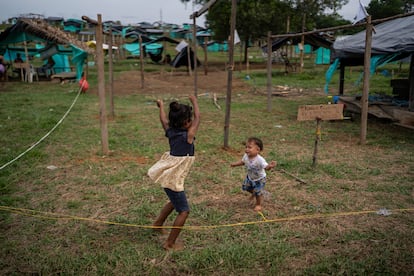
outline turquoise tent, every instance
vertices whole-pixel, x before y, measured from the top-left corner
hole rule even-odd
[[[88,55],[88,51],[93,51],[89,48],[78,41],[74,40],[68,35],[59,29],[56,28],[49,25],[45,22],[36,22],[29,19],[19,19],[17,23],[10,27],[0,34],[0,55],[6,53],[10,56],[18,52],[25,53],[25,49],[21,47],[17,51],[15,45],[26,43],[41,43],[47,46],[36,51],[38,52],[32,52],[34,48],[29,48],[28,50],[31,56],[39,54],[45,59],[50,56],[52,56],[56,63],[63,68],[68,68],[69,57],[71,57],[71,62],[76,68],[76,77],[78,80],[82,77],[84,63]]]
[[[143,43],[143,46],[145,46],[145,51],[146,53],[150,53],[156,55],[158,55],[162,53],[163,49],[163,45],[158,43],[151,43],[149,44]],[[123,45],[124,49],[125,49],[133,56],[139,56],[140,54],[140,44],[138,43],[129,43]]]
[[[312,52],[312,45],[306,44],[304,46],[304,54],[311,54]],[[300,53],[300,49],[298,45],[295,45],[295,53],[298,54]]]
[[[221,43],[217,42],[212,42],[214,43],[209,43],[207,47],[207,51],[212,52],[227,52],[228,50],[228,43],[226,42]]]
[[[316,55],[315,60],[315,64],[319,65],[326,64],[330,64],[330,49],[325,48],[321,47],[320,47],[315,51]]]

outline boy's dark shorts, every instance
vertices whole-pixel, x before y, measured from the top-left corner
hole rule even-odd
[[[186,195],[184,191],[180,192],[176,192],[171,190],[172,189],[164,188],[165,191],[167,195],[174,207],[177,212],[180,213],[186,211],[190,211],[190,209],[187,200]]]
[[[253,194],[257,196],[263,195],[264,188],[266,183],[266,179],[265,177],[259,180],[255,181],[250,180],[248,176],[246,176],[242,186],[242,190],[245,191],[251,192]]]

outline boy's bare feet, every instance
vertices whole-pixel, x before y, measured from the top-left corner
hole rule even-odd
[[[262,211],[262,206],[260,205],[256,205],[254,209],[254,211],[258,212]]]
[[[249,204],[254,204],[255,200],[255,198],[256,198],[254,194],[251,194],[249,197]]]

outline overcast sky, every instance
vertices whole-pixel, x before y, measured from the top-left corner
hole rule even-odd
[[[123,24],[136,23],[144,21],[152,23],[161,20],[168,23],[180,24],[193,22],[188,17],[202,6],[197,6],[193,7],[192,3],[185,5],[179,0],[0,0],[0,21],[23,14],[32,13],[44,15],[46,17],[54,16],[67,18],[75,18],[80,19],[83,14],[95,19],[98,13],[102,14],[103,21],[112,20],[120,20]],[[357,12],[358,4],[358,0],[350,0],[348,4],[338,13],[351,21]],[[204,26],[204,17],[197,20],[197,25]],[[367,6],[370,0],[361,0],[363,5]]]

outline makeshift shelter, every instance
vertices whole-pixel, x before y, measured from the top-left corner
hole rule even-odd
[[[89,48],[86,44],[77,40],[70,35],[59,29],[49,25],[43,20],[23,19],[19,19],[16,24],[10,27],[0,34],[0,54],[3,54],[7,51],[15,49],[18,44],[22,45],[18,51],[19,52],[27,52],[34,55],[34,53],[39,54],[45,59],[56,54],[70,55],[72,64],[76,65],[76,77],[79,81],[83,72],[83,64],[87,57],[88,53],[93,53],[93,50]],[[45,47],[41,49],[28,49],[27,47],[28,43],[41,43],[45,44]]]
[[[77,19],[71,18],[63,22],[64,30],[64,31],[74,33],[79,33],[83,28],[85,24],[85,22],[81,20]]]
[[[414,15],[410,16],[399,18],[382,23],[375,26],[375,31],[372,36],[371,57],[371,73],[375,72],[378,66],[391,62],[403,59],[411,55],[414,51]],[[364,64],[365,42],[365,30],[354,35],[345,37],[345,38],[336,40],[332,47],[332,54],[331,59],[333,62],[327,73],[327,83],[328,85],[334,71],[339,68],[343,71],[346,66],[359,66]],[[339,94],[343,94],[343,89],[340,88]],[[340,86],[343,88],[343,82]]]
[[[143,47],[146,55],[147,53],[154,62],[158,62],[162,60],[162,55],[164,48],[164,46],[158,42],[166,42],[174,44],[178,44],[179,42],[175,40],[168,37],[163,37],[165,36],[155,39],[150,39],[149,37],[145,36],[141,36],[141,39],[143,43]],[[130,43],[124,44],[123,47],[133,56],[139,56],[140,54],[140,46],[139,39],[137,39]]]
[[[333,39],[323,34],[311,34],[304,36],[304,40],[305,44],[309,45],[315,49],[316,49],[320,47],[327,48],[331,48],[331,47],[333,43]],[[276,39],[272,41],[272,52],[276,51],[282,47],[286,45],[295,45],[301,43],[301,37],[297,36],[298,37],[284,37]],[[266,45],[262,47],[262,51],[267,54],[267,45]]]
[[[331,48],[334,40],[331,36],[325,33],[313,33],[304,36],[305,49],[303,50],[307,53],[311,53],[312,50],[317,51],[324,48],[327,49]],[[301,36],[297,36],[293,37],[282,37],[272,40],[272,52],[275,52],[286,45],[294,45],[301,44],[302,40]],[[285,69],[287,73],[291,70],[296,70],[295,67],[296,65],[291,63],[286,52],[280,55],[281,60],[285,63]],[[268,49],[268,45],[263,45],[262,50],[264,55],[267,55]],[[316,62],[316,64],[322,64],[322,62],[320,63]]]
[[[408,104],[410,112],[414,110],[414,77],[413,62],[414,42],[414,14],[387,21],[374,26],[374,31],[372,35],[371,51],[370,74],[374,73],[378,67],[387,63],[401,60],[411,56],[410,70],[409,79],[403,81],[407,85],[406,90],[407,106]],[[364,64],[365,44],[366,34],[365,30],[354,35],[339,39],[333,44],[331,58],[333,62],[328,70],[326,74],[326,81],[325,92],[328,93],[328,85],[336,69],[340,68],[340,72],[339,95],[343,95],[345,68],[347,66],[359,66]],[[386,114],[382,111],[375,114],[378,117],[386,116],[393,120],[396,119],[393,115]],[[352,106],[350,101],[347,106]],[[349,99],[342,98],[344,101]]]
[[[191,69],[194,69],[194,53],[192,49],[188,49],[188,46],[181,49],[181,50],[175,57],[170,64],[172,66],[175,68],[177,68],[181,66],[189,66],[188,62],[192,63],[190,65]],[[197,67],[201,65],[201,63],[197,58]],[[188,58],[188,53],[190,54],[190,58]]]

